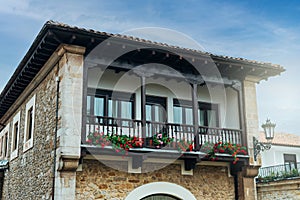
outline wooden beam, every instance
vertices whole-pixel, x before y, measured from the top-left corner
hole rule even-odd
[[[140,77],[141,81],[141,111],[142,127],[142,138],[145,139],[146,137],[146,93],[145,76],[142,76]],[[145,145],[145,143],[142,144]]]
[[[195,138],[194,141],[195,145],[195,149],[198,151],[200,148],[199,137],[199,133],[198,128],[199,130],[198,117],[198,107],[197,90],[197,83],[193,83],[192,86],[192,96],[193,112],[193,118],[194,130],[194,134]]]
[[[239,118],[240,129],[242,130],[242,136],[241,141],[243,146],[247,146],[247,137],[245,129],[246,124],[245,119],[244,106],[244,102],[243,87],[243,83],[241,82],[234,82],[232,86],[231,87],[237,92],[238,96]]]

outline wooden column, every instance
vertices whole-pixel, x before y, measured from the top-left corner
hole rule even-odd
[[[242,83],[238,82],[236,82],[231,86],[238,94],[238,100],[239,114],[239,118],[240,130],[242,130],[241,139],[242,144],[243,146],[247,146],[247,137],[245,129],[245,119],[244,114],[245,116],[244,107],[244,99]]]
[[[195,83],[193,83],[192,86],[192,95],[193,115],[193,119],[194,131],[195,139],[194,137],[195,148],[197,151],[200,150],[199,132],[199,128],[198,111],[198,104],[197,91],[198,85]]]
[[[146,95],[145,76],[141,76],[140,79],[141,77],[141,112],[142,128],[142,137],[145,141],[146,137]],[[145,142],[142,144],[145,145]]]

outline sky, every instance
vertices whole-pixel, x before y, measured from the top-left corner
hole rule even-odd
[[[16,0],[0,0],[0,90],[2,90],[25,54],[45,22],[51,20],[62,22],[74,26],[114,33],[122,33],[132,29],[147,27],[159,27],[174,30],[182,33],[193,39],[207,51],[215,54],[246,58],[252,60],[269,62],[283,66],[287,70],[281,76],[277,76],[261,82],[257,86],[257,96],[260,125],[268,118],[276,124],[276,132],[294,133],[300,135],[299,125],[300,121],[300,74],[298,70],[300,53],[300,1],[263,0],[251,1],[230,0],[226,1],[220,0],[183,0],[146,0],[142,1],[138,0],[111,0],[107,1],[101,0],[91,0],[87,1],[77,0],[55,0],[47,1],[25,0],[20,1]]]

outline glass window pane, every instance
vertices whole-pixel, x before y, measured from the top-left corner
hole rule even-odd
[[[212,127],[216,127],[217,125],[217,120],[216,111],[214,110],[207,110],[207,116],[208,114],[207,118],[208,117],[209,126]]]
[[[131,102],[121,101],[121,118],[130,119],[132,118],[132,104]]]
[[[182,124],[182,108],[180,107],[174,106],[173,111],[173,119],[174,123]]]
[[[186,124],[189,125],[193,125],[193,113],[192,108],[185,108],[186,120]]]
[[[148,121],[152,121],[151,112],[151,105],[146,105],[146,120]]]
[[[94,102],[94,115],[97,116],[104,116],[104,98],[95,97]]]
[[[207,126],[207,124],[205,124],[205,111],[203,110],[198,110],[199,125],[202,126]]]
[[[109,100],[108,103],[108,116],[111,117],[116,117],[114,118],[118,117],[118,112],[117,114],[118,110],[118,101],[114,100]]]
[[[91,109],[90,111],[91,104],[90,106],[91,97],[89,96],[87,96],[87,115],[91,115]]]
[[[160,122],[165,122],[166,118],[165,120],[165,112],[166,112],[164,108],[160,105],[158,106],[156,106],[155,109],[155,121]]]

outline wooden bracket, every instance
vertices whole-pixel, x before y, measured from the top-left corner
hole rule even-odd
[[[197,159],[195,158],[185,158],[184,161],[185,170],[188,171],[194,169],[196,165],[197,161]]]

